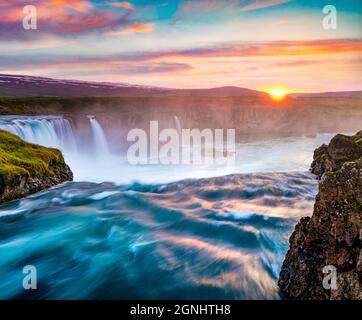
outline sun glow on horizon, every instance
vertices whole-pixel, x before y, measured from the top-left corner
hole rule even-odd
[[[276,87],[272,88],[265,91],[270,95],[273,100],[278,101],[284,100],[284,99],[288,93],[289,92],[285,89],[280,87]]]

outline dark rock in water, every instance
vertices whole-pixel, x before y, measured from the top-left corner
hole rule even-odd
[[[23,197],[64,182],[73,180],[73,175],[69,167],[64,161],[62,154],[59,150],[28,143],[13,135],[7,132],[0,130],[0,203]]]
[[[295,230],[290,238],[290,247],[283,264],[278,284],[288,299],[362,299],[362,253],[361,249],[362,233],[362,130],[352,137],[339,134],[332,139],[329,145],[323,145],[315,151],[311,171],[317,175],[320,180],[318,193],[312,217],[302,218],[296,226]],[[336,272],[336,286],[330,287],[331,282],[327,281],[329,276],[334,276],[327,270],[332,267]]]

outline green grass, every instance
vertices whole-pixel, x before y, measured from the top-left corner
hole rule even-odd
[[[22,140],[16,136],[2,130],[0,130],[0,174],[3,174],[13,176],[18,176],[27,175],[30,177],[42,177],[54,173],[53,169],[56,165],[64,162],[63,156],[59,150],[28,143]]]
[[[10,114],[13,115],[36,115],[44,113],[46,114],[53,109],[57,110],[57,106],[61,103],[67,104],[66,99],[59,98],[55,97],[0,97],[0,115],[6,115]]]

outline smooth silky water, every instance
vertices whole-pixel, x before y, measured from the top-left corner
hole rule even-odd
[[[276,281],[288,246],[288,239],[299,217],[311,215],[317,188],[315,177],[307,172],[315,148],[331,139],[331,135],[324,134],[311,138],[281,138],[236,144],[236,166],[231,168],[194,166],[130,166],[123,155],[112,153],[103,129],[95,117],[88,117],[94,136],[90,147],[98,157],[79,151],[80,142],[72,128],[72,123],[62,117],[0,117],[0,128],[16,134],[27,141],[61,149],[75,176],[75,180],[34,195],[0,206],[0,298],[75,299],[171,299],[280,299]],[[38,290],[25,291],[22,286],[23,267],[30,264],[37,267]]]

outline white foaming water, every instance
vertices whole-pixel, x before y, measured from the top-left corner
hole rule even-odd
[[[174,118],[176,126],[177,131],[179,134],[180,136],[182,131],[181,123],[178,117],[178,116],[175,115]]]
[[[98,122],[94,116],[89,116],[90,122],[90,123],[92,130],[94,142],[94,147],[96,151],[97,149],[97,155],[109,155],[109,150],[108,143],[103,130],[101,126]]]
[[[4,270],[0,280],[0,299],[16,299],[24,296],[24,290],[19,284],[19,265],[23,260],[32,263],[34,258],[45,276],[41,279],[42,292],[38,299],[128,299],[132,298],[183,299],[280,299],[277,282],[284,256],[288,248],[288,239],[299,217],[311,214],[318,183],[311,175],[304,173],[260,174],[236,175],[198,180],[186,180],[168,184],[146,184],[138,183],[116,186],[109,183],[98,184],[83,182],[65,184],[0,207],[0,221],[7,225],[1,232],[0,269]]]
[[[48,147],[52,147],[60,149],[63,151],[75,153],[77,151],[76,142],[70,122],[66,119],[60,116],[32,117],[25,117],[3,116],[0,119],[0,129],[2,129],[12,133],[29,142],[39,144]]]
[[[31,261],[35,256],[43,271],[41,299],[68,299],[171,298],[195,299],[202,296],[206,299],[280,299],[277,280],[288,245],[288,240],[298,218],[311,213],[318,183],[310,174],[295,172],[223,176],[233,173],[304,170],[308,168],[314,149],[322,143],[328,141],[331,135],[321,135],[311,138],[293,138],[271,139],[236,144],[236,167],[200,166],[167,166],[163,165],[131,166],[124,155],[108,153],[108,144],[101,125],[91,116],[88,124],[92,129],[86,148],[75,148],[84,144],[72,129],[72,123],[61,117],[0,117],[0,128],[10,131],[31,142],[60,148],[75,175],[75,180],[96,182],[111,181],[126,185],[116,185],[108,183],[97,184],[85,182],[67,183],[1,207],[0,220],[18,222],[9,224],[1,235],[0,269],[6,270],[0,279],[0,299],[15,299],[24,297],[24,292],[19,283],[19,261]],[[200,178],[221,175],[217,178],[186,180],[184,178]],[[176,180],[183,180],[168,184],[155,182],[169,182]],[[149,273],[155,275],[150,283]],[[90,278],[93,286],[86,286]],[[137,180],[142,183],[128,183]],[[33,228],[28,228],[30,220]],[[209,144],[205,149],[213,148]]]
[[[324,143],[328,143],[334,134],[320,134],[314,137],[293,137],[273,139],[267,139],[250,142],[238,143],[236,147],[236,165],[232,167],[212,165],[141,165],[135,166],[129,164],[124,154],[110,154],[108,143],[102,127],[93,115],[89,117],[93,138],[91,143],[88,147],[89,153],[81,153],[76,146],[82,144],[73,132],[71,122],[61,116],[51,117],[35,117],[1,116],[0,121],[0,128],[17,135],[26,141],[50,147],[59,148],[63,153],[66,161],[73,171],[75,181],[82,181],[99,182],[108,181],[118,183],[129,183],[135,181],[147,183],[165,183],[190,178],[202,178],[220,176],[236,173],[307,171],[312,160],[314,149]],[[177,127],[181,129],[180,119],[174,117]]]

